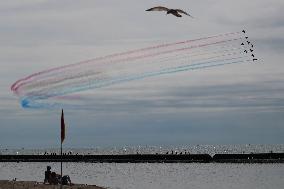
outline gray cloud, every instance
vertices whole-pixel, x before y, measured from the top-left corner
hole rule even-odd
[[[283,52],[284,48],[284,38],[280,37],[282,38],[271,38],[273,37],[266,39],[259,39],[257,40],[260,45],[261,43],[261,46],[259,48],[263,50],[268,50],[274,52],[280,53]]]
[[[36,110],[22,109],[10,90],[11,84],[20,78],[38,71],[104,55],[149,46],[155,44],[188,39],[246,29],[249,36],[255,45],[255,50],[260,64],[237,65],[166,76],[133,82],[99,90],[94,90],[79,94],[81,99],[76,100],[85,107],[78,110],[66,108],[66,118],[70,125],[70,137],[82,142],[76,145],[98,144],[102,145],[127,144],[220,143],[257,142],[274,143],[283,143],[283,112],[284,98],[283,78],[284,70],[282,65],[283,59],[283,0],[266,1],[262,0],[242,1],[224,0],[208,0],[195,2],[179,0],[154,2],[149,0],[143,1],[112,1],[90,0],[83,1],[69,0],[34,0],[14,1],[1,1],[0,6],[0,72],[1,76],[0,91],[0,121],[1,125],[0,144],[8,146],[33,146],[56,145],[58,117],[58,110]],[[159,13],[148,13],[143,10],[159,4],[174,7],[181,7],[194,15],[195,19],[187,18],[178,19]],[[22,144],[17,138],[27,138],[26,143]],[[67,144],[72,146],[77,144],[71,141]],[[23,132],[30,129],[34,132]],[[16,133],[14,138],[9,137]]]

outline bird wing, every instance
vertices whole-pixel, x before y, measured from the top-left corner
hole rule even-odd
[[[180,9],[176,9],[177,12],[182,13],[193,18],[191,15],[184,11]]]
[[[154,7],[146,10],[147,11],[168,11],[169,9],[165,7],[161,6],[156,6],[158,7]]]

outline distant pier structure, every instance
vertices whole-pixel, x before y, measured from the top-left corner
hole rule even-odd
[[[173,153],[163,154],[133,154],[111,155],[94,155],[66,154],[61,157],[53,153],[48,155],[0,155],[0,162],[61,162],[61,158],[63,162],[79,162],[102,163],[284,163],[284,153],[261,153],[239,154],[215,154],[213,157],[208,154],[197,154],[181,153],[177,154]]]

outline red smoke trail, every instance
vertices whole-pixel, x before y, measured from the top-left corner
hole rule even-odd
[[[183,51],[190,50],[196,48],[204,47],[212,45],[220,44],[238,40],[241,38],[234,38],[236,39],[231,39],[219,41],[211,43],[208,43],[186,47],[176,49],[172,49],[149,54],[144,54],[137,56],[132,57],[128,57],[116,60],[112,60],[108,62],[104,62],[107,63],[113,63],[126,62],[133,61],[146,58],[155,57],[160,55],[173,53]],[[19,83],[16,87],[16,84],[13,89],[14,92],[19,95],[19,89],[24,85],[28,84],[31,81],[24,81],[26,82]],[[62,78],[61,80],[56,79],[54,79],[58,81],[54,83],[57,83],[66,79]],[[30,78],[35,76],[27,76],[30,77]],[[68,76],[71,78],[73,77]],[[76,76],[79,77],[81,76]]]
[[[64,69],[69,67],[78,66],[95,61],[107,59],[115,57],[123,56],[124,55],[128,55],[141,52],[167,47],[194,42],[197,41],[206,40],[208,39],[222,37],[232,35],[240,34],[242,32],[233,32],[229,33],[223,34],[207,37],[191,40],[182,41],[180,42],[170,43],[154,46],[140,49],[129,51],[121,53],[118,53],[97,58],[81,62],[63,66],[50,69],[35,73],[17,81],[11,86],[11,90],[15,92],[17,95],[17,89],[19,88],[18,84],[21,82],[29,80],[39,75],[47,73]]]

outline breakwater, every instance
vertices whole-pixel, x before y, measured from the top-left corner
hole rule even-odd
[[[64,155],[62,156],[54,154],[50,155],[0,155],[0,162],[61,162],[59,161],[68,162],[79,162],[102,163],[211,163],[215,162],[220,163],[284,163],[284,153],[260,153],[256,154],[250,153],[252,154],[215,154],[213,157],[208,154],[134,154],[112,155]]]

